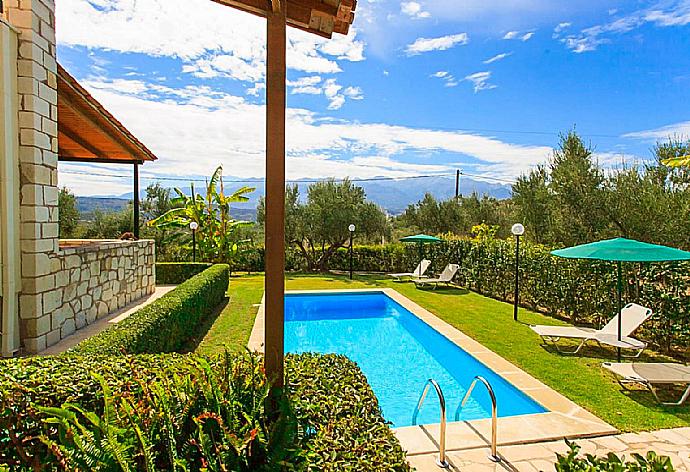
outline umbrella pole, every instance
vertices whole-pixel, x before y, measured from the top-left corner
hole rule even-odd
[[[618,296],[617,300],[618,310],[618,340],[620,343],[622,336],[622,273],[622,262],[618,260],[617,265],[617,288]],[[621,362],[621,349],[619,346],[617,349],[617,354],[618,362]]]

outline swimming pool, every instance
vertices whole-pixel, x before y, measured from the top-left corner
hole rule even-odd
[[[453,421],[455,411],[475,375],[481,375],[489,381],[496,393],[499,417],[539,413],[546,412],[544,408],[384,293],[380,292],[346,292],[348,293],[285,294],[285,351],[292,353],[310,352],[343,354],[357,363],[365,374],[378,399],[385,418],[393,423],[394,427],[410,426],[414,409],[426,379],[433,378],[440,384],[446,398],[448,420]],[[487,391],[478,385],[462,412],[461,420],[488,419],[491,415],[491,403]],[[439,404],[431,391],[418,418],[418,424],[439,423]]]

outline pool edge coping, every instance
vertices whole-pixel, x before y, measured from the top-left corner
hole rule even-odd
[[[284,294],[353,293],[382,293],[388,296],[436,331],[466,352],[524,394],[548,411],[538,413],[499,418],[499,445],[523,444],[555,439],[592,437],[613,434],[619,431],[615,428],[464,333],[392,288],[379,288],[302,290],[286,290]],[[485,447],[490,436],[490,419],[447,423],[447,451]],[[427,454],[439,450],[432,433],[440,428],[437,423],[402,427],[392,429],[409,455]],[[247,346],[251,350],[263,352],[265,305],[264,293]]]

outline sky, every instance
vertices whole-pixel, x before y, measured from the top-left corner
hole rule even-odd
[[[559,134],[574,128],[594,147],[598,161],[608,168],[644,163],[657,140],[690,136],[690,0],[579,0],[571,3],[548,0],[359,0],[353,25],[348,36],[335,35],[331,41],[290,28],[288,35],[288,96],[286,170],[288,179],[397,177],[453,173],[459,168],[466,174],[506,183],[548,160]],[[225,175],[239,179],[262,178],[265,171],[265,20],[207,0],[60,0],[57,4],[58,61],[114,115],[160,158],[144,165],[141,171],[143,185],[162,178],[166,185],[186,185],[186,181],[210,175],[221,164]],[[131,191],[130,167],[60,163],[60,182],[79,195],[118,195]]]

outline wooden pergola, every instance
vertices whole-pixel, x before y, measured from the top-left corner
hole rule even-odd
[[[133,228],[135,237],[139,238],[139,165],[149,161],[153,161],[158,158],[76,81],[63,67],[58,64],[57,84],[58,102],[58,160],[65,162],[124,164],[133,166],[134,214]]]
[[[330,39],[333,33],[347,34],[354,19],[356,0],[211,0],[267,19],[266,130],[266,181],[265,256],[265,366],[267,374],[276,387],[283,387],[284,335],[284,314],[285,202],[285,128],[286,106],[286,26],[294,27]]]

